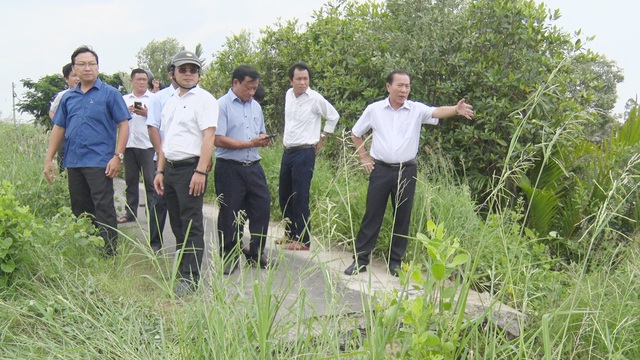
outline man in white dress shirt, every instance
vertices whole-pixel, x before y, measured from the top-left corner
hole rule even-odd
[[[154,196],[153,180],[154,176],[154,151],[146,127],[147,107],[153,94],[148,89],[148,76],[145,70],[138,68],[131,71],[131,83],[133,87],[133,93],[122,96],[127,105],[132,117],[129,122],[130,131],[126,149],[124,155],[124,159],[126,190],[126,204],[125,215],[118,219],[118,223],[124,223],[136,220],[139,201],[139,178],[142,173],[146,195],[145,204],[149,205]]]
[[[161,115],[161,128],[165,134],[162,143],[162,151],[158,155],[157,169],[154,186],[157,193],[166,197],[172,231],[176,238],[177,249],[181,250],[181,260],[178,268],[180,279],[174,291],[177,296],[183,296],[195,290],[199,282],[204,247],[203,204],[209,165],[213,155],[215,132],[219,115],[218,101],[208,92],[197,86],[200,79],[201,63],[196,55],[189,51],[180,51],[172,58],[172,70],[174,79],[178,87],[172,97],[167,100]]]
[[[310,246],[310,211],[309,207],[310,187],[314,169],[316,153],[322,148],[325,138],[328,134],[333,132],[339,119],[339,115],[335,108],[320,94],[309,87],[311,72],[307,65],[303,63],[295,63],[289,70],[289,79],[292,87],[287,91],[285,99],[285,124],[283,140],[285,149],[282,157],[279,184],[279,204],[284,218],[289,220],[285,226],[286,245],[285,250],[309,250]],[[324,128],[321,133],[322,118],[326,119]]]
[[[402,257],[406,250],[409,227],[417,176],[416,157],[418,151],[421,127],[424,124],[437,125],[440,118],[447,118],[461,115],[470,120],[474,113],[471,106],[462,99],[454,106],[431,107],[419,102],[408,100],[411,87],[409,73],[402,71],[393,71],[388,75],[386,87],[389,94],[388,98],[369,105],[352,129],[352,138],[364,168],[370,174],[365,213],[355,243],[354,261],[344,272],[348,275],[354,275],[366,271],[370,255],[376,244],[389,196],[395,211],[395,217],[389,255],[389,273],[394,276],[398,276]],[[369,154],[365,151],[363,135],[371,130],[373,137]]]

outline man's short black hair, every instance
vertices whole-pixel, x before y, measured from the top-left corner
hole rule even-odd
[[[393,82],[394,77],[396,74],[401,75],[405,75],[409,77],[411,81],[411,77],[409,73],[405,71],[401,70],[395,70],[391,72],[390,72],[387,77],[386,82],[391,85]]]
[[[251,81],[258,80],[260,79],[260,75],[256,69],[250,66],[245,65],[241,65],[234,69],[232,76],[232,84],[234,79],[236,79],[241,83],[246,79],[244,78],[249,77]]]
[[[75,50],[72,54],[71,57],[71,62],[74,66],[75,64],[75,59],[79,54],[88,52],[92,54],[95,57],[97,65],[99,63],[98,56],[96,52],[87,46],[83,45]]]
[[[136,74],[143,74],[148,77],[149,77],[148,73],[144,69],[138,68],[136,68],[131,71],[130,78],[133,79]]]
[[[290,80],[293,80],[295,70],[304,71],[306,70],[308,72],[309,80],[311,80],[311,71],[307,64],[304,62],[297,62],[290,67],[288,71],[288,76]]]
[[[68,79],[71,73],[72,69],[72,63],[68,63],[62,67],[62,73],[64,78],[67,79]]]

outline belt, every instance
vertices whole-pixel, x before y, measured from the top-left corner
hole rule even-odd
[[[259,160],[251,161],[240,161],[228,159],[220,158],[219,158],[216,160],[221,162],[228,163],[229,163],[237,165],[241,165],[246,167],[251,166],[260,162],[260,158]]]
[[[174,161],[167,159],[166,162],[168,166],[173,168],[182,167],[193,165],[197,164],[199,161],[199,157],[192,157],[186,159]]]
[[[283,150],[286,152],[292,152],[309,149],[314,149],[315,147],[315,145],[300,145],[298,146],[288,147]]]
[[[380,165],[384,167],[396,169],[403,167],[416,166],[417,164],[416,160],[414,159],[409,160],[405,162],[399,163],[387,163],[380,160],[374,159],[375,163],[375,165]]]

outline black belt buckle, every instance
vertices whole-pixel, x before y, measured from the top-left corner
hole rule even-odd
[[[315,145],[308,144],[306,145],[302,145],[285,148],[285,152],[292,152],[309,149],[315,148]]]
[[[399,163],[387,163],[380,160],[374,159],[375,163],[383,166],[388,168],[397,169],[404,167],[415,166],[416,164],[416,160],[414,159],[405,162]]]
[[[174,161],[167,159],[166,160],[167,165],[170,167],[174,168],[187,166],[197,164],[199,160],[199,157],[191,157],[193,158],[189,158],[182,160]]]
[[[242,166],[247,167],[252,165],[256,162],[254,161],[244,161],[246,162],[241,162]]]

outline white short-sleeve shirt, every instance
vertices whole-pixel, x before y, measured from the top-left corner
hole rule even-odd
[[[145,149],[152,148],[152,145],[150,141],[146,124],[147,117],[131,113],[131,118],[129,121],[129,134],[126,148],[132,148]],[[150,101],[154,94],[147,90],[144,94],[138,97],[132,93],[122,96],[127,106],[133,106],[136,101],[140,102],[148,108]]]
[[[374,158],[389,163],[401,163],[415,159],[418,151],[421,128],[422,124],[438,125],[439,119],[431,117],[435,108],[421,103],[408,100],[396,111],[390,106],[389,97],[371,104],[367,107],[352,129],[352,133],[357,137],[361,137],[371,129],[373,137],[369,154]]]
[[[179,94],[180,88],[176,89],[176,93],[169,99],[162,110],[161,118],[162,120],[161,127],[164,131],[163,149],[166,159],[173,161],[183,160],[192,157],[200,156],[203,139],[202,130],[217,126],[219,114],[219,108],[217,100],[207,91],[199,87],[195,87],[181,96]]]

